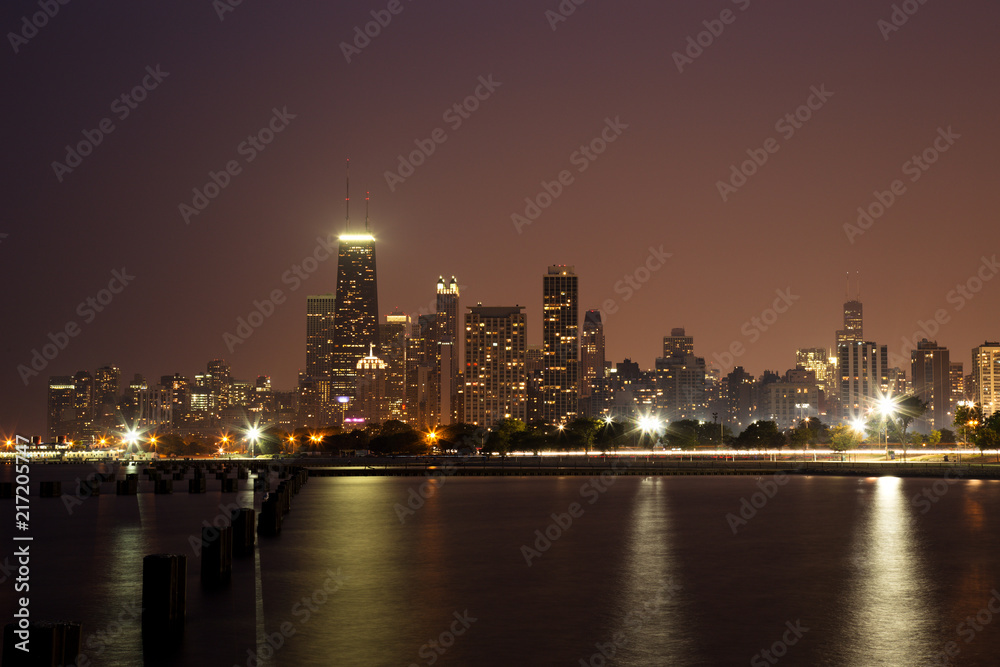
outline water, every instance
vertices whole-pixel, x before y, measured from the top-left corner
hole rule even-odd
[[[188,608],[185,640],[176,655],[145,656],[147,664],[226,665],[273,665],[763,665],[941,665],[947,649],[955,665],[994,665],[1000,645],[1000,624],[988,605],[1000,612],[1000,482],[883,478],[791,477],[781,485],[769,477],[619,477],[609,484],[596,478],[312,478],[295,500],[278,538],[260,540],[258,557],[235,560],[233,584],[223,592],[202,591],[189,538],[235,496],[222,493],[94,497],[68,511],[60,500],[32,498],[32,612],[35,617],[83,620],[90,665],[142,665],[139,619],[128,611],[141,598],[141,558],[149,552],[188,553]],[[14,504],[2,500],[0,542],[9,553]],[[82,469],[38,467],[34,479],[73,479]],[[0,584],[2,609],[14,609],[11,578]],[[249,505],[253,493],[240,490],[241,501]]]

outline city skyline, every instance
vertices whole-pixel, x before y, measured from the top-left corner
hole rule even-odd
[[[987,416],[997,409],[992,395],[1000,393],[1000,374],[995,366],[1000,346],[988,341],[972,350],[969,376],[965,376],[962,361],[951,362],[948,346],[922,338],[906,358],[890,355],[887,345],[863,339],[863,306],[859,288],[852,294],[849,281],[843,309],[843,328],[836,331],[834,348],[796,348],[794,364],[766,371],[752,383],[752,394],[736,395],[726,388],[745,375],[736,347],[727,352],[730,364],[704,361],[684,327],[672,328],[651,372],[626,357],[622,362],[606,361],[596,370],[594,361],[605,353],[600,310],[585,312],[582,338],[579,334],[578,279],[573,266],[551,265],[543,277],[544,345],[528,347],[524,307],[468,306],[461,319],[465,346],[458,345],[458,283],[439,276],[436,286],[436,312],[420,317],[416,324],[394,310],[372,333],[378,300],[374,260],[375,237],[346,233],[339,237],[338,294],[344,306],[331,294],[306,297],[308,314],[304,349],[306,368],[295,390],[273,394],[270,375],[258,375],[254,389],[248,382],[236,382],[225,359],[209,360],[206,373],[192,378],[164,375],[157,386],[138,373],[120,396],[121,370],[113,367],[48,378],[47,434],[51,440],[67,429],[73,439],[96,438],[119,429],[115,424],[207,432],[219,427],[225,431],[263,418],[288,430],[352,423],[379,423],[392,417],[427,430],[459,420],[485,426],[506,418],[566,424],[578,416],[634,418],[666,410],[667,420],[712,418],[726,424],[743,424],[745,419],[774,419],[786,429],[809,416],[854,423],[886,396],[918,395],[928,405],[928,415],[917,422],[923,431],[950,427],[956,405],[967,398],[981,403]],[[365,337],[369,350],[352,363],[349,394],[334,373],[332,351],[338,338],[353,344]],[[771,324],[794,303],[781,293],[770,313]],[[60,423],[65,410],[75,410],[77,421]],[[457,373],[457,349],[465,348],[461,375]],[[537,362],[529,361],[529,350],[537,350]],[[769,321],[765,312],[757,326]],[[117,421],[109,414],[118,406]],[[339,328],[334,313],[341,312]]]
[[[582,4],[569,16],[531,2],[492,7],[410,4],[362,48],[352,43],[378,8],[309,4],[281,10],[244,3],[220,15],[212,6],[136,6],[118,1],[87,9],[70,5],[9,51],[4,83],[19,94],[6,130],[8,223],[0,228],[0,256],[9,318],[0,353],[0,428],[41,431],[48,376],[65,376],[110,363],[153,379],[169,372],[193,377],[208,359],[225,358],[238,378],[270,374],[275,387],[293,388],[304,365],[306,297],[334,291],[343,206],[343,160],[351,156],[354,193],[371,193],[371,231],[379,241],[380,318],[397,308],[414,318],[435,311],[433,285],[438,276],[459,276],[463,304],[524,304],[529,347],[543,344],[537,275],[551,264],[573,265],[579,277],[579,310],[602,309],[607,360],[631,359],[651,368],[670,329],[685,326],[708,363],[742,345],[737,362],[753,374],[792,366],[794,349],[832,346],[847,273],[862,275],[866,338],[904,359],[925,335],[969,366],[968,349],[997,338],[994,312],[999,298],[994,157],[1000,144],[994,120],[996,44],[990,28],[1000,17],[996,4],[926,5],[894,26],[892,3],[740,3],[710,5]],[[38,3],[13,3],[0,10],[0,25],[17,34]],[[781,291],[795,302],[772,324],[758,325]],[[105,50],[79,49],[81,34],[100,40]],[[59,348],[52,358],[32,358],[48,344]]]

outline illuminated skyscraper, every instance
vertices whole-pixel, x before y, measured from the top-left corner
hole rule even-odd
[[[952,427],[951,406],[951,368],[949,350],[945,347],[940,347],[935,343],[924,339],[917,344],[917,349],[911,351],[911,363],[913,390],[914,394],[927,404],[927,411],[919,420],[917,426],[920,430],[929,431],[935,429],[948,428]]]
[[[543,276],[543,372],[542,395],[542,419],[550,423],[563,423],[571,420],[577,415],[578,405],[579,360],[578,279],[572,266],[549,266],[547,274]]]
[[[600,310],[588,310],[585,315],[581,339],[581,373],[579,393],[582,413],[586,415],[592,416],[600,413],[599,402],[605,371],[606,354],[605,349],[605,336]]]
[[[853,342],[864,342],[863,333],[863,308],[860,299],[860,283],[858,282],[855,298],[851,299],[848,295],[848,301],[844,303],[843,320],[844,327],[836,332],[836,345],[839,347],[842,343]],[[849,296],[850,290],[850,280],[848,275],[848,281],[847,290]]]
[[[331,375],[333,396],[354,397],[357,363],[367,356],[371,345],[379,345],[378,326],[378,306],[375,243],[374,237],[370,233],[358,234],[344,233],[339,238],[339,249],[335,307],[331,355]]]
[[[465,317],[465,347],[466,353],[464,422],[487,426],[506,418],[526,420],[526,384],[525,380],[526,318],[522,307],[485,307],[480,304],[471,308]]]
[[[74,407],[76,395],[76,390],[72,376],[52,376],[49,378],[47,407],[48,417],[48,436],[51,441],[55,441],[58,436],[65,435],[72,426],[76,417],[76,413]]]
[[[375,356],[373,346],[368,355],[364,357],[357,363],[356,386],[355,391],[356,397],[352,410],[352,414],[364,418],[367,423],[374,424],[380,424],[387,419],[388,411],[388,403],[386,393],[386,363]]]
[[[838,367],[840,387],[841,417],[847,421],[863,418],[865,414],[889,389],[888,351],[885,345],[879,346],[872,342],[859,342],[842,343],[838,347],[839,362]]]
[[[1000,342],[985,342],[972,350],[972,369],[973,383],[975,392],[973,400],[982,406],[984,417],[989,417],[995,412],[1000,411]]]
[[[385,316],[385,320],[381,325],[379,331],[381,343],[380,348],[380,358],[386,362],[386,393],[388,408],[388,418],[400,420],[405,420],[406,363],[407,339],[410,326],[410,317],[397,308],[392,314]]]
[[[459,287],[453,275],[446,286],[444,279],[440,276],[437,286],[436,304],[438,335],[436,355],[439,375],[439,418],[441,424],[449,424],[454,420],[458,420],[459,415],[457,411],[459,391],[460,356],[458,347],[460,339],[459,304]]]
[[[335,307],[335,294],[307,296],[306,351],[306,368],[305,375],[311,379],[311,383],[316,392],[317,408],[322,412],[330,413],[335,402],[332,391],[332,344]]]

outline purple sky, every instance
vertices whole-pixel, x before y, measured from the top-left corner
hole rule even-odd
[[[455,275],[462,286],[462,305],[526,305],[530,343],[540,343],[541,278],[549,264],[574,264],[580,279],[581,311],[615,300],[606,327],[609,360],[629,357],[650,368],[672,326],[684,326],[709,362],[736,342],[746,349],[736,361],[755,373],[792,367],[795,347],[830,346],[840,322],[846,271],[861,271],[866,336],[896,352],[936,314],[944,321],[935,337],[968,365],[972,346],[999,338],[1000,269],[987,261],[1000,249],[996,178],[1000,6],[993,2],[925,3],[891,31],[892,2],[585,2],[552,28],[559,2],[243,3],[219,17],[212,2],[68,3],[34,32],[21,19],[41,11],[37,2],[15,0],[0,9],[5,40],[4,211],[0,240],[6,320],[0,352],[0,430],[42,433],[47,377],[115,363],[125,376],[200,373],[211,358],[224,357],[241,380],[268,373],[277,388],[292,388],[304,362],[305,296],[335,290],[336,259],[324,261],[297,289],[283,275],[317,248],[317,238],[343,230],[344,159],[352,158],[352,221],[363,225],[363,192],[370,189],[383,315],[396,306],[412,314],[431,309],[437,275]],[[286,298],[246,342],[229,351],[222,337],[275,289]],[[78,333],[26,387],[17,369],[68,325]],[[517,229],[511,218],[565,170],[563,192],[530,224]],[[400,11],[348,63],[340,44],[389,6]],[[186,224],[179,207],[235,160],[227,186]],[[444,140],[405,181],[388,183],[385,173],[432,135]],[[98,314],[85,307],[122,268],[135,278]],[[86,132],[102,140],[71,172],[52,167]],[[772,306],[780,289],[799,298],[764,331],[746,323]],[[718,189],[750,152],[768,159],[733,192]],[[895,200],[867,229],[845,230],[875,199],[876,190]],[[272,122],[274,109],[289,114],[261,152],[240,144]],[[720,33],[679,71],[675,54],[711,27]],[[629,295],[624,276],[644,278],[651,247],[671,256]],[[465,119],[446,111],[476,92],[482,78],[494,81]],[[619,123],[593,161],[574,153],[599,138],[609,119]],[[780,120],[812,101],[797,128]],[[927,150],[936,161],[924,170],[908,161]],[[146,79],[141,103],[119,99]]]

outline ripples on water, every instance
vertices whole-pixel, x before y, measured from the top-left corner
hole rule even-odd
[[[185,642],[176,655],[146,655],[147,664],[244,665],[265,645],[258,628],[282,645],[265,665],[768,665],[848,665],[944,665],[938,656],[951,647],[956,665],[994,665],[1000,645],[1000,625],[988,610],[970,625],[966,618],[986,609],[999,583],[1000,483],[965,480],[933,487],[933,479],[792,477],[744,524],[726,519],[739,514],[742,499],[760,503],[758,480],[751,477],[620,477],[609,485],[586,478],[454,478],[426,482],[419,478],[313,478],[297,497],[279,538],[260,541],[262,619],[258,619],[254,559],[236,560],[233,583],[227,591],[202,591],[189,539],[233,494],[104,496],[87,500],[69,515],[61,501],[32,497],[33,543],[32,608],[36,618],[82,619],[92,665],[135,665],[143,662],[137,617],[116,621],[141,595],[141,558],[149,552],[188,553],[188,615]],[[66,490],[81,470],[36,468],[35,479],[62,476]],[[3,500],[2,545],[10,545],[13,503]],[[15,606],[11,579],[0,584],[3,609]],[[427,497],[416,510],[404,510],[423,484]],[[557,536],[547,547],[535,531]],[[240,490],[240,502],[250,504],[253,493]]]

